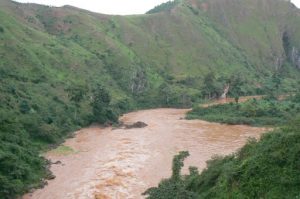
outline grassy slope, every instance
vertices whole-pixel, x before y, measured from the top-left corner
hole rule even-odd
[[[269,63],[273,63],[273,67],[276,67],[277,58],[284,59],[285,55],[281,39],[284,31],[293,32],[292,29],[299,29],[300,25],[299,16],[299,10],[287,1],[267,0],[263,1],[259,0],[249,1],[250,0],[240,1],[236,0],[230,1],[226,0],[222,1],[211,0],[213,1],[205,1],[208,8],[207,14],[213,21],[219,31],[226,35],[232,43],[240,49],[251,62],[251,64],[260,65],[257,69],[263,70],[263,67]],[[291,39],[295,45],[300,41],[299,35],[290,33]],[[277,7],[275,15],[273,8]]]
[[[206,108],[202,107],[196,107],[191,111],[187,114],[187,119],[200,119],[215,122],[231,124],[243,124],[257,126],[281,126],[299,115],[300,111],[300,98],[299,94],[295,96],[287,98],[287,99],[280,101],[273,99],[263,99],[259,100],[253,99],[249,100],[246,102],[237,104],[233,103],[225,104],[210,106]]]
[[[289,17],[300,13],[288,4],[277,0],[270,4],[270,12],[262,12],[256,4],[249,0],[245,0],[247,7],[253,7],[254,12],[245,16],[243,24],[236,21],[231,15],[244,6],[233,1],[210,2],[211,6],[205,6],[202,1],[183,1],[170,10],[148,15],[126,16],[110,16],[92,13],[72,7],[54,8],[30,4],[20,4],[4,0],[0,4],[0,83],[0,109],[1,139],[0,168],[8,168],[0,171],[0,197],[10,197],[29,189],[31,184],[39,182],[40,177],[46,175],[43,170],[44,163],[37,155],[40,148],[46,144],[59,142],[72,130],[88,124],[91,111],[90,103],[92,90],[98,82],[107,88],[112,96],[111,106],[119,113],[136,107],[171,106],[188,106],[198,98],[205,74],[213,70],[219,79],[226,79],[233,73],[239,72],[247,80],[246,91],[250,92],[255,90],[255,85],[264,83],[265,75],[274,72],[274,57],[282,55],[282,27],[286,27],[291,41],[295,47],[300,48],[299,37],[298,17],[289,18],[285,16],[288,12]],[[70,101],[68,88],[78,84],[88,91],[79,106]],[[287,88],[293,88],[294,81],[299,75],[295,68],[287,64],[284,68]],[[219,22],[218,13],[222,13],[229,18],[227,26]],[[270,27],[261,31],[261,18]],[[249,25],[255,36],[247,35]],[[271,60],[270,55],[270,45],[275,53]],[[9,171],[16,171],[13,175],[8,175]],[[241,6],[234,9],[230,5]],[[16,159],[20,167],[16,168]],[[39,175],[32,175],[36,170]],[[18,182],[17,188],[13,185]],[[32,166],[35,161],[36,168]],[[25,146],[29,146],[25,151]]]

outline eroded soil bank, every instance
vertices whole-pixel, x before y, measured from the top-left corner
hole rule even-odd
[[[56,178],[50,181],[48,185],[43,189],[35,191],[33,194],[27,194],[23,199],[95,199],[142,198],[141,193],[151,186],[157,185],[160,180],[171,175],[171,164],[173,156],[179,151],[186,150],[190,151],[190,156],[185,162],[185,173],[187,170],[188,166],[196,166],[202,169],[206,166],[206,161],[216,154],[230,154],[245,144],[248,137],[254,137],[258,138],[266,129],[239,125],[234,126],[224,125],[197,120],[183,120],[188,109],[155,109],[135,112],[124,115],[121,119],[125,124],[129,124],[139,121],[145,122],[148,126],[144,128],[130,129],[119,129],[92,127],[83,129],[77,132],[75,137],[66,141],[64,145],[67,152],[56,150],[47,153],[45,156],[53,162],[60,161],[60,164],[53,164],[51,168]]]

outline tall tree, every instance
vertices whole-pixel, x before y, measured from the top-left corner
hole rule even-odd
[[[86,95],[88,88],[81,84],[73,84],[67,88],[68,95],[71,102],[72,101],[74,103],[75,107],[75,111],[74,116],[75,120],[77,120],[77,112],[80,107],[80,102],[84,99],[85,93]]]
[[[241,74],[235,74],[231,76],[229,80],[230,90],[229,92],[232,97],[234,98],[236,103],[240,102],[239,101],[240,96],[243,94],[242,89],[242,85],[246,82],[243,79]]]
[[[217,81],[214,73],[213,72],[209,72],[209,73],[205,75],[203,84],[202,93],[206,98],[210,99],[218,97],[219,91],[217,84]]]
[[[102,124],[108,121],[113,122],[117,122],[118,118],[116,114],[113,111],[110,106],[111,98],[109,93],[105,88],[100,85],[97,85],[95,89],[93,91],[93,99],[91,103],[93,114],[94,121]]]

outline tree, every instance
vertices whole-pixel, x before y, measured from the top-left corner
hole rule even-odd
[[[189,156],[189,152],[185,151],[181,151],[180,153],[173,158],[172,174],[171,178],[162,180],[159,184],[158,187],[154,187],[150,188],[142,194],[148,196],[145,198],[150,199],[191,199],[198,198],[195,192],[188,190],[189,184],[190,179],[186,178],[187,176],[180,175],[181,170],[184,165],[184,159],[188,157]],[[199,175],[198,170],[194,167],[190,167],[190,173],[189,177],[192,179]]]
[[[173,9],[179,2],[180,4],[180,0],[172,0],[174,1],[169,1],[165,3],[163,3],[146,12],[146,14],[151,14],[158,13],[164,11],[169,11]]]
[[[219,89],[218,87],[216,78],[214,73],[213,72],[209,72],[204,78],[203,86],[202,90],[203,95],[207,98],[210,99],[218,97],[219,93]]]
[[[278,95],[278,90],[280,89],[281,83],[281,78],[279,73],[274,73],[268,80],[266,83],[265,88],[267,97],[270,99],[276,99]]]
[[[20,112],[24,114],[29,113],[31,109],[30,105],[29,104],[26,100],[22,100],[19,105]]]
[[[171,105],[170,104],[172,94],[172,90],[170,86],[167,83],[163,83],[160,87],[160,95],[162,99],[162,103],[167,106]]]
[[[233,98],[234,98],[236,103],[240,102],[239,101],[239,98],[242,94],[242,86],[245,82],[242,78],[241,74],[234,74],[234,76],[233,74],[229,80],[230,90],[229,92]]]
[[[274,92],[277,97],[278,94],[278,90],[280,89],[281,83],[281,79],[280,74],[276,72],[276,74],[275,72],[272,76],[272,83],[274,88]]]
[[[78,84],[73,84],[67,89],[69,98],[74,104],[75,106],[75,110],[74,117],[76,121],[77,119],[77,109],[80,108],[80,103],[84,98],[85,95],[87,91],[87,89],[84,85]]]
[[[184,160],[189,156],[189,152],[187,151],[181,151],[180,153],[173,158],[172,169],[172,175],[171,179],[172,179],[176,181],[180,180],[181,176],[180,174],[181,170],[184,165]]]
[[[95,122],[98,122],[102,124],[108,121],[113,122],[117,122],[118,118],[118,117],[113,111],[110,106],[110,104],[111,98],[109,93],[105,88],[100,85],[97,85],[95,89],[93,91],[93,99],[91,103],[92,108],[93,112],[93,117]]]

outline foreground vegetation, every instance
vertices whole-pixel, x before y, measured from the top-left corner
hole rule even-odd
[[[0,198],[14,198],[19,194],[34,188],[42,187],[45,183],[45,179],[53,178],[53,175],[48,171],[49,162],[45,160],[39,155],[41,150],[44,150],[61,142],[68,136],[71,131],[79,127],[79,125],[87,125],[93,122],[97,122],[101,124],[117,122],[118,118],[119,110],[110,106],[111,99],[109,93],[100,86],[97,86],[92,93],[93,100],[91,100],[89,105],[91,108],[89,113],[84,113],[80,107],[81,101],[85,98],[84,94],[77,89],[70,91],[71,102],[78,103],[76,106],[72,103],[69,106],[62,101],[57,102],[58,98],[48,104],[43,104],[48,102],[35,102],[40,99],[34,99],[30,101],[22,100],[18,105],[18,109],[12,110],[3,109],[3,103],[0,107]]]
[[[300,91],[297,94],[289,96],[282,100],[278,100],[272,92],[270,96],[260,99],[252,99],[242,103],[233,103],[217,105],[213,105],[208,107],[196,107],[186,116],[190,119],[199,119],[230,124],[246,124],[258,126],[263,126],[268,125],[280,127],[273,131],[263,135],[259,141],[253,138],[249,139],[247,144],[234,154],[223,157],[217,156],[207,162],[207,168],[200,173],[197,168],[191,167],[189,175],[181,175],[180,171],[183,166],[184,159],[189,155],[188,152],[181,152],[173,159],[173,173],[171,178],[162,180],[158,187],[154,187],[149,189],[144,193],[148,199],[176,199],[217,198],[300,198],[300,101]]]
[[[300,139],[300,116],[279,129],[269,133],[264,134],[260,140],[250,139],[246,145],[235,154],[222,157],[215,157],[211,160],[207,162],[207,168],[200,174],[196,168],[190,168],[190,175],[180,175],[180,170],[183,165],[184,158],[188,156],[188,152],[182,152],[173,159],[173,173],[171,178],[161,181],[158,187],[148,189],[145,193],[149,199],[177,199],[216,198],[287,198],[299,198],[300,196]]]

